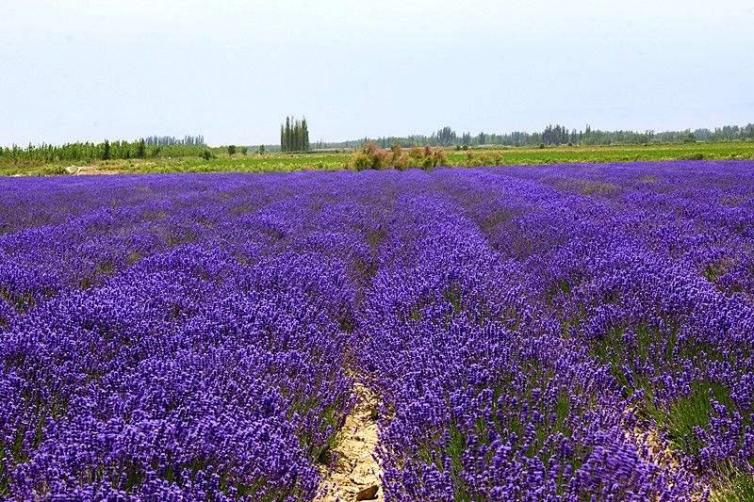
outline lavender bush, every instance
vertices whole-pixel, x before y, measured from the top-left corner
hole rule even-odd
[[[754,449],[754,162],[674,162],[670,163],[293,174],[285,175],[188,175],[0,180],[0,493],[4,499],[73,498],[311,500],[318,489],[318,469],[353,403],[352,378],[359,378],[381,395],[379,453],[387,500],[685,500],[753,495]]]

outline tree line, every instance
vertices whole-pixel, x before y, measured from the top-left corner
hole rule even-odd
[[[310,146],[308,126],[305,118],[299,120],[292,117],[286,117],[284,124],[281,124],[280,133],[280,139],[281,151],[286,152],[295,152],[310,151]]]
[[[732,125],[713,129],[704,128],[691,130],[657,132],[650,130],[642,132],[627,130],[605,130],[593,129],[588,124],[583,130],[570,129],[558,124],[545,127],[542,131],[532,132],[517,131],[506,133],[490,133],[482,132],[473,135],[469,132],[459,133],[446,126],[429,135],[390,136],[386,137],[354,139],[342,142],[318,142],[315,146],[319,148],[358,148],[372,141],[384,149],[398,144],[403,147],[417,146],[474,146],[497,145],[501,146],[582,145],[636,144],[653,143],[675,143],[701,141],[713,142],[718,141],[754,141],[754,123],[743,126]]]
[[[191,136],[193,135],[186,135],[182,138],[178,138],[171,136],[149,136],[144,139],[146,144],[152,146],[172,146],[176,145],[197,146],[205,146],[205,141],[203,135]]]
[[[187,136],[182,139],[152,136],[134,141],[112,141],[106,140],[101,143],[87,142],[78,142],[61,145],[50,145],[46,144],[36,145],[29,144],[26,148],[15,145],[5,148],[0,146],[0,161],[15,163],[46,163],[62,161],[87,161],[121,159],[141,159],[159,157],[172,157],[201,156],[206,149],[203,136]]]

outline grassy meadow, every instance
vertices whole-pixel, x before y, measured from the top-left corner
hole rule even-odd
[[[212,148],[214,158],[207,160],[201,156],[159,157],[143,159],[129,159],[82,161],[31,162],[18,163],[9,158],[0,158],[0,175],[48,175],[138,173],[210,172],[285,172],[309,170],[339,170],[352,168],[353,152],[348,150],[316,151],[305,153],[286,153],[276,152],[263,154],[253,153],[228,155],[226,147]],[[713,160],[754,159],[754,142],[730,142],[592,146],[563,146],[539,148],[523,147],[481,147],[464,150],[445,148],[445,157],[449,166],[520,165],[570,163],[590,163],[683,160]]]

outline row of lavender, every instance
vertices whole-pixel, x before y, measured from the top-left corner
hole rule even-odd
[[[388,491],[403,498],[432,500],[583,499],[679,500],[706,496],[754,497],[754,304],[754,166],[750,164],[675,163],[662,165],[622,165],[438,172],[425,179],[406,180],[407,189],[396,209],[398,218],[364,311],[363,358],[385,400],[382,441]]]
[[[279,176],[210,175],[90,179],[8,180],[0,182],[0,399],[8,405],[0,408],[0,495],[18,498],[56,494],[97,498],[109,495],[187,498],[311,499],[318,485],[317,469],[350,407],[350,375],[356,372],[382,395],[380,450],[387,498],[411,500],[564,499],[692,498],[732,479],[744,487],[754,465],[754,334],[754,164],[693,162],[665,164],[283,175]]]
[[[328,191],[335,180],[300,177],[278,178],[181,176],[70,181],[66,179],[3,181],[2,223],[7,231],[0,239],[0,401],[0,496],[22,499],[54,495],[97,499],[120,495],[157,499],[188,498],[312,499],[318,487],[317,459],[327,450],[352,403],[350,378],[345,374],[346,338],[352,320],[358,265],[372,255],[364,231],[357,231],[369,215],[359,204],[332,201]],[[354,227],[342,233],[332,229],[345,225]]]

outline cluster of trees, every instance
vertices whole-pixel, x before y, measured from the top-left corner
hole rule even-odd
[[[228,155],[231,157],[235,155],[239,151],[243,156],[247,156],[248,154],[248,147],[246,146],[242,146],[237,148],[236,145],[228,145],[227,148]]]
[[[154,137],[144,138],[134,141],[112,141],[106,140],[102,143],[84,142],[69,143],[56,146],[44,144],[38,145],[30,144],[25,148],[14,145],[8,148],[0,147],[0,161],[16,164],[37,164],[64,161],[86,161],[118,159],[140,159],[158,157],[175,157],[200,156],[207,150],[201,136],[188,137],[170,142],[167,137],[159,138]],[[192,138],[188,143],[185,138]],[[196,143],[199,139],[203,143]]]
[[[205,146],[205,141],[203,135],[191,136],[193,135],[186,135],[181,139],[171,136],[151,136],[144,138],[147,145],[154,146],[172,146],[176,145],[197,146]]]
[[[87,142],[68,143],[63,145],[51,145],[45,144],[37,145],[29,144],[26,148],[15,145],[5,148],[0,146],[0,164],[9,165],[36,165],[57,162],[92,162],[97,160],[138,159],[165,157],[200,157],[206,160],[215,159],[219,149],[206,147],[203,136],[186,136],[181,139],[170,136],[152,136],[133,141],[112,141],[106,140],[101,143]],[[247,146],[228,145],[226,150],[231,157],[238,153],[247,157],[249,150]],[[259,146],[258,154],[265,154],[265,146]]]
[[[583,130],[571,129],[556,124],[547,126],[544,130],[536,132],[527,132],[517,131],[499,134],[481,132],[475,135],[468,132],[459,134],[449,127],[444,127],[430,135],[390,136],[373,139],[367,138],[334,143],[317,143],[318,148],[357,148],[372,141],[382,148],[388,148],[394,144],[409,147],[414,145],[425,146],[478,146],[489,145],[512,146],[565,145],[581,145],[638,144],[649,143],[675,143],[697,141],[723,141],[754,140],[754,123],[743,126],[725,126],[721,128],[655,132],[650,130],[642,132],[626,130],[608,131],[592,129],[588,124]]]
[[[286,117],[285,124],[281,125],[280,136],[281,151],[286,152],[296,152],[309,151],[310,147],[308,126],[305,118],[298,120],[291,117]]]

